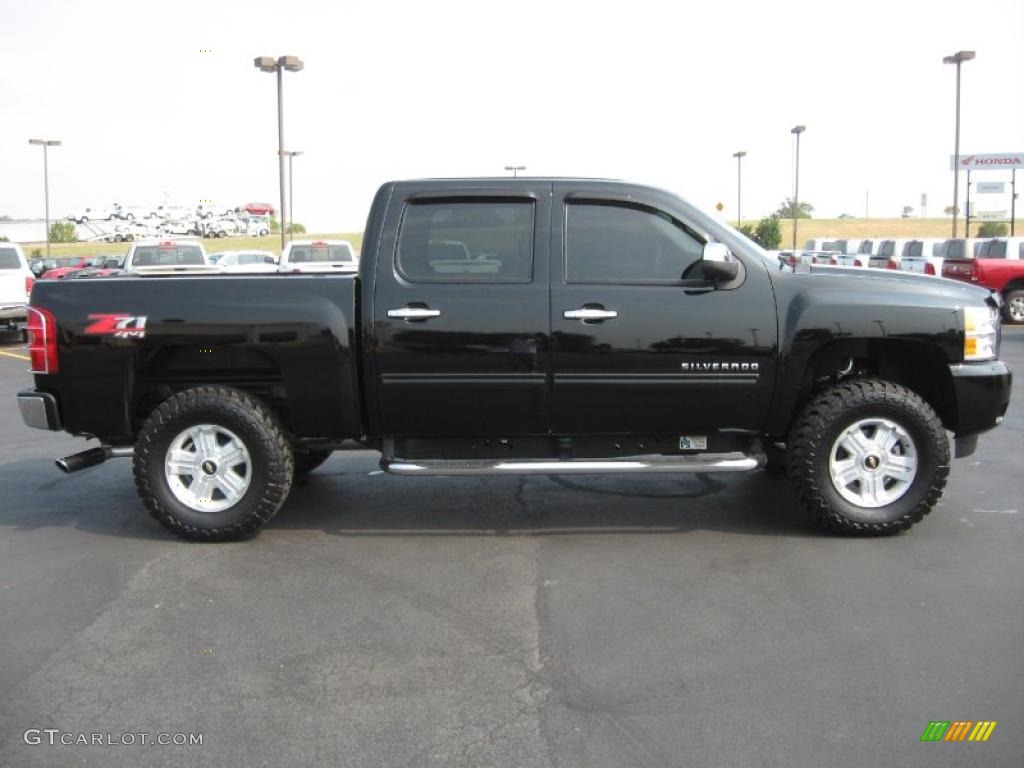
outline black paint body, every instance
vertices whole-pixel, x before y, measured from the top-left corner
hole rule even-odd
[[[963,363],[964,328],[960,307],[992,305],[988,291],[953,281],[871,270],[782,271],[740,235],[667,192],[618,182],[562,179],[475,179],[388,183],[379,190],[369,215],[358,275],[277,275],[120,278],[36,282],[31,303],[54,312],[59,326],[60,371],[36,377],[36,388],[56,396],[62,429],[117,444],[131,443],[151,407],[175,391],[202,384],[229,384],[253,392],[274,407],[297,442],[329,446],[354,437],[399,455],[482,456],[508,451],[520,455],[608,455],[643,452],[678,452],[679,435],[709,435],[709,450],[734,448],[755,437],[781,439],[818,377],[841,369],[845,359],[878,356],[916,361],[911,372],[950,430],[964,437],[994,427],[1009,401],[1010,374],[1003,362]],[[574,197],[630,203],[665,213],[704,236],[724,243],[742,264],[739,279],[718,288],[705,281],[634,285],[568,283],[564,274],[565,201]],[[413,199],[529,199],[535,208],[531,280],[510,284],[410,283],[396,270],[395,253],[403,212]],[[145,339],[122,339],[84,334],[91,312],[147,316]],[[564,311],[587,306],[616,310],[616,319],[587,323],[562,317]],[[416,321],[388,318],[387,310],[411,306],[440,309],[440,316]]]

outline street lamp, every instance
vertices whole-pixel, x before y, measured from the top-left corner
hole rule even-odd
[[[293,196],[293,178],[292,161],[294,157],[302,155],[303,151],[283,151],[288,158],[288,176],[289,198],[288,202],[289,216],[288,233],[290,241],[293,235],[293,217],[294,213]]]
[[[504,171],[510,171],[513,173],[513,177],[516,178],[519,171],[523,171],[526,170],[526,166],[522,165],[517,166],[513,166],[509,165],[504,167]]]
[[[741,164],[742,158],[746,156],[747,152],[742,150],[734,153],[732,156],[737,159],[738,188],[737,195],[737,228],[742,227],[741,202],[741,192],[742,188],[741,183]]]
[[[283,253],[285,246],[285,228],[286,217],[284,168],[283,107],[282,71],[298,72],[303,69],[303,61],[296,56],[282,56],[277,58],[264,56],[254,59],[254,66],[262,72],[276,73],[277,78],[279,150],[280,219],[281,225],[281,248]]]
[[[963,50],[943,58],[943,64],[956,64],[956,106],[955,129],[954,172],[954,188],[953,211],[952,238],[957,238],[957,222],[959,163],[960,112],[961,63],[975,58],[975,52]]]
[[[61,146],[62,142],[59,140],[29,139],[29,144],[43,146],[44,162],[44,187],[46,230],[46,258],[50,259],[50,223],[49,206],[48,183],[48,148],[52,146]]]
[[[799,211],[799,168],[800,146],[800,136],[807,128],[802,125],[796,125],[790,132],[796,136],[795,175],[795,188],[793,204],[793,226],[792,247],[795,252],[797,245],[797,223]]]

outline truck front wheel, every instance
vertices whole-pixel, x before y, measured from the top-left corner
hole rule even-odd
[[[817,395],[803,410],[792,429],[788,442],[788,472],[802,506],[832,531],[851,534],[884,535],[908,529],[923,518],[941,497],[949,471],[949,442],[936,411],[915,393],[900,385],[877,379],[860,379],[838,384]]]
[[[292,449],[276,416],[257,400],[237,389],[218,386],[205,386],[187,390],[162,402],[146,421],[140,433],[134,456],[134,472],[137,489],[151,515],[168,529],[187,539],[225,541],[253,535],[278,512],[290,492],[294,469]]]

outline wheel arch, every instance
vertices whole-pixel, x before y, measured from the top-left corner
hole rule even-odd
[[[954,384],[945,351],[933,344],[902,339],[861,338],[837,340],[827,343],[814,352],[805,368],[795,401],[795,406],[785,419],[774,426],[778,435],[787,435],[802,406],[820,390],[848,377],[857,376],[871,376],[900,384],[915,392],[936,411],[945,428],[952,430],[957,423],[958,414]]]

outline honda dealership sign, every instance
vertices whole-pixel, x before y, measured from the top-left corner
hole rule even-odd
[[[998,154],[984,154],[970,155],[964,154],[959,157],[959,170],[967,171],[990,170],[1011,170],[1024,168],[1024,153],[1000,153]],[[956,170],[956,157],[950,156],[950,170]]]

